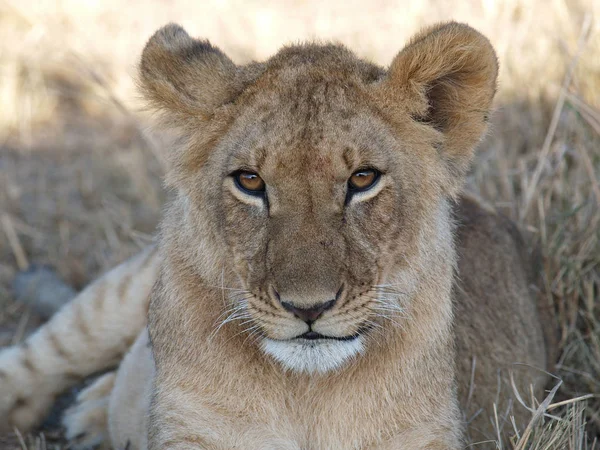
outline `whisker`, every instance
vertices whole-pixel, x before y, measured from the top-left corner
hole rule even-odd
[[[376,304],[372,306],[372,309],[385,312],[394,313],[400,316],[401,316],[407,311],[403,308],[396,308],[396,307],[383,304]]]
[[[248,290],[244,289],[228,287],[227,286],[209,285],[207,283],[206,287],[214,288],[222,290],[237,291],[249,292]]]
[[[246,308],[240,309],[242,308],[234,308],[233,311],[227,311],[219,316],[220,318],[225,314],[229,313],[227,317],[222,321],[216,327],[211,333],[208,340],[212,340],[225,324],[238,320],[243,320],[251,318],[249,313]]]
[[[370,289],[364,293],[367,295],[374,295],[372,294],[378,295],[382,294],[387,295],[392,295],[397,297],[406,296],[408,295],[404,292],[395,290],[383,289]]]
[[[258,324],[253,327],[249,328],[244,331],[248,333],[247,337],[244,340],[242,344],[244,346],[249,339],[254,339],[254,342],[251,343],[253,343],[257,342],[258,338],[259,336],[260,338],[260,332],[261,328]]]
[[[249,323],[255,322],[257,318],[261,318],[260,316],[255,318],[249,316],[245,321],[238,324],[239,326],[243,326]]]
[[[394,326],[400,328],[402,328],[403,324],[397,320],[396,319],[396,318],[386,314],[380,314],[376,313],[376,317],[378,317],[384,320],[389,322]]]
[[[263,329],[257,324],[251,327],[244,328],[240,331],[236,333],[227,340],[226,343],[240,335],[249,331],[250,331],[249,335]],[[243,342],[244,345],[248,338],[249,337],[246,337],[246,338]]]
[[[398,283],[394,284],[376,284],[371,286],[374,288],[393,288],[395,289],[399,287],[403,287],[404,285],[401,283]]]
[[[379,344],[379,339],[383,339],[384,336],[383,331],[383,326],[380,324],[372,320],[368,319],[363,323],[368,327],[369,331],[369,335],[373,339],[374,339],[377,344]]]
[[[401,308],[403,307],[399,304],[400,298],[398,295],[374,295],[370,293],[366,293],[365,297],[369,298],[381,304],[389,305],[393,307],[397,307]]]
[[[398,310],[403,310],[406,308],[405,307],[402,301],[401,303],[398,298],[392,297],[393,298],[385,297],[377,297],[373,298],[374,302],[380,305],[384,306]]]
[[[227,297],[232,301],[236,301],[235,300],[245,296],[245,297],[250,298],[254,297],[254,295],[252,293],[248,292],[236,292],[234,293],[228,293]]]
[[[234,312],[238,312],[247,309],[248,302],[246,301],[250,298],[248,298],[244,299],[238,300],[238,302],[230,307],[220,314],[216,320],[217,321],[218,321],[223,317]]]
[[[374,303],[369,305],[370,309],[382,312],[389,313],[390,315],[399,316],[401,317],[406,315],[406,309],[399,307],[395,305],[391,305],[384,303]]]

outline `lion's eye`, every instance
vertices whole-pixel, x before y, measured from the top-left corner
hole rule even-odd
[[[367,190],[375,184],[379,178],[380,174],[377,170],[373,169],[365,169],[354,172],[348,180],[348,185],[349,191],[354,192],[359,192]]]
[[[256,173],[248,171],[238,171],[233,174],[234,179],[236,184],[238,188],[247,193],[253,195],[263,195],[265,191],[265,184],[261,177]]]

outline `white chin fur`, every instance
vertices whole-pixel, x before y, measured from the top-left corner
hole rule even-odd
[[[280,341],[266,338],[261,342],[262,350],[267,354],[271,356],[286,368],[296,372],[315,373],[325,373],[337,369],[362,352],[364,348],[363,340],[360,336],[355,339],[346,341],[342,341],[329,339],[313,340],[308,340],[300,339],[292,341]]]

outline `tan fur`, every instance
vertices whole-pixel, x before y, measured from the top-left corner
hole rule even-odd
[[[466,417],[484,407],[468,429],[485,434],[497,384],[506,385],[506,370],[516,361],[545,369],[547,362],[541,326],[526,275],[530,264],[512,224],[472,199],[461,197],[453,207],[475,147],[485,129],[496,83],[497,65],[493,48],[483,36],[463,24],[439,24],[419,34],[398,54],[387,71],[360,60],[342,46],[310,44],[285,48],[267,62],[238,67],[209,43],[191,39],[180,26],[170,25],[158,31],[145,47],[140,67],[140,86],[151,103],[163,113],[165,124],[178,128],[182,142],[168,154],[172,165],[166,178],[178,195],[169,205],[162,224],[158,253],[148,254],[144,290],[119,296],[125,305],[136,298],[129,310],[142,318],[148,284],[157,280],[151,296],[148,327],[152,353],[144,330],[122,364],[107,403],[108,430],[114,448],[145,449],[462,449],[463,424],[458,399]],[[55,361],[37,374],[55,373],[58,381],[49,387],[16,379],[14,374],[29,371],[22,362],[23,348],[0,353],[0,376],[9,380],[11,390],[0,384],[0,410],[9,417],[5,423],[26,428],[38,422],[53,396],[70,382]],[[336,303],[312,324],[312,330],[331,337],[359,336],[351,341],[331,341],[334,352],[303,369],[309,351],[306,346],[294,353],[287,350],[309,327],[282,307],[281,300],[305,309],[334,298]],[[60,356],[84,354],[83,350],[51,344],[58,326],[77,327],[72,317],[83,300],[77,299],[28,341],[31,349],[50,344]],[[257,171],[267,185],[268,202],[241,193],[229,175],[239,169]],[[372,190],[348,200],[345,185],[352,172],[374,166],[384,174]],[[88,329],[98,363],[77,366],[76,375],[86,375],[121,354]],[[45,392],[43,405],[32,395],[24,407],[13,393],[32,386]],[[126,263],[114,273],[123,284],[134,278],[135,262]],[[144,325],[135,321],[136,329],[110,338],[132,339]],[[115,281],[100,280],[96,284],[114,289]],[[534,374],[537,392],[544,378]],[[280,349],[290,360],[275,360]],[[457,252],[453,242],[457,222]],[[338,359],[347,350],[349,360]]]

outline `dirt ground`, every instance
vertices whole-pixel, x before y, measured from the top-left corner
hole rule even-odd
[[[600,425],[600,2],[596,0],[467,0],[458,4],[431,0],[408,2],[376,1],[369,8],[355,0],[343,2],[291,1],[274,2],[209,0],[205,2],[128,1],[79,2],[74,0],[23,2],[0,0],[0,347],[19,342],[42,321],[25,306],[15,302],[11,282],[16,272],[35,262],[51,266],[77,290],[151,241],[166,197],[161,181],[169,137],[160,131],[150,132],[152,116],[141,110],[133,82],[136,61],[148,36],[167,21],[181,22],[192,35],[207,37],[238,62],[264,58],[287,42],[313,38],[341,40],[360,55],[386,66],[411,34],[424,24],[452,18],[469,23],[488,35],[497,50],[502,68],[495,112],[490,133],[482,144],[468,187],[515,221],[527,233],[529,249],[540,249],[543,258],[541,295],[556,314],[556,327],[560,328],[562,349],[556,374],[564,382],[552,402],[553,419],[537,420],[528,434],[517,436],[507,426],[497,449],[599,449]],[[22,440],[17,436],[0,438],[0,448],[61,448],[59,431]],[[596,395],[586,400],[576,400],[587,393]]]

